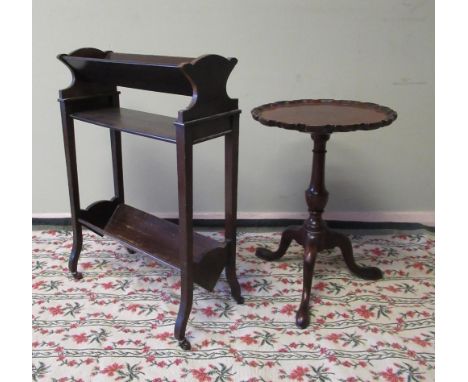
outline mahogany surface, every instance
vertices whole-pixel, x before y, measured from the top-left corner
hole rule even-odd
[[[282,234],[278,249],[274,252],[264,248],[257,248],[256,256],[268,261],[278,260],[285,254],[293,239],[304,248],[303,267],[303,289],[300,306],[296,314],[296,325],[301,328],[306,328],[309,324],[309,305],[314,266],[318,252],[338,247],[341,251],[346,264],[351,271],[359,277],[370,280],[382,279],[383,275],[379,268],[359,266],[355,261],[350,240],[343,234],[329,230],[326,223],[321,217],[328,200],[328,192],[325,187],[325,164],[326,144],[332,132],[375,129],[391,124],[396,118],[398,114],[389,108],[370,103],[365,103],[350,101],[318,100],[299,100],[295,101],[283,101],[260,106],[252,110],[253,117],[264,125],[275,126],[310,133],[314,144],[312,170],[309,188],[304,192],[309,212],[309,218],[305,220],[302,226],[288,227]]]
[[[231,293],[236,302],[242,303],[241,289],[236,275],[236,245],[237,185],[239,117],[238,100],[229,98],[226,91],[227,80],[238,59],[206,54],[197,58],[141,55],[107,52],[93,48],[84,48],[57,57],[72,71],[73,80],[70,86],[59,91],[60,104],[73,232],[73,244],[68,264],[71,273],[76,280],[84,277],[77,269],[83,242],[82,227],[86,227],[100,235],[107,235],[119,241],[132,252],[142,252],[179,270],[181,274],[181,295],[179,309],[174,329],[174,335],[183,349],[189,350],[191,346],[185,334],[193,300],[194,283],[212,291],[224,268]],[[176,144],[179,210],[179,224],[175,225],[125,204],[122,149],[122,132],[130,133]],[[193,144],[222,136],[225,138],[225,242],[221,243],[196,233],[193,229]],[[114,197],[110,200],[97,201],[84,210],[80,206],[75,137],[75,119],[109,128],[114,182]],[[190,103],[173,118],[144,112],[120,108],[118,87],[125,87],[190,96]]]
[[[344,132],[358,130],[367,130],[376,129],[390,124],[396,119],[397,115],[394,111],[386,107],[371,103],[367,103],[354,101],[321,99],[315,100],[306,99],[305,100],[282,101],[269,104],[263,105],[252,110],[253,117],[261,123],[265,125],[278,127],[312,133],[329,134],[335,132]]]

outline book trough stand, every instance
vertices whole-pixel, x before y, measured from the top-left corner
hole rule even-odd
[[[224,269],[234,299],[240,304],[244,302],[236,273],[236,231],[239,115],[238,100],[229,98],[226,92],[226,82],[238,59],[211,55],[194,58],[127,54],[88,48],[57,56],[72,71],[73,83],[67,88],[59,91],[59,100],[61,112],[73,231],[73,245],[68,264],[69,270],[75,279],[81,279],[82,275],[77,269],[83,239],[82,226],[100,235],[110,237],[120,242],[131,251],[141,252],[180,271],[181,277],[181,293],[179,309],[175,325],[174,334],[181,348],[188,351],[191,346],[185,336],[186,328],[192,305],[194,282],[211,292]],[[121,131],[128,133],[176,144],[178,183],[179,225],[173,224],[125,204],[122,162],[122,150]],[[192,164],[194,144],[222,136],[225,138],[225,243],[198,234],[193,231],[193,173]],[[109,200],[98,201],[83,210],[80,205],[74,126],[74,119],[109,128],[112,157],[114,188],[115,196]],[[116,86],[166,93],[190,96],[191,102],[187,108],[178,112],[177,118],[126,109],[119,106],[119,93]]]

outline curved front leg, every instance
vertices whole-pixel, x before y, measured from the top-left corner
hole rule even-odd
[[[83,237],[82,232],[82,228],[79,223],[75,223],[75,226],[73,230],[73,244],[70,256],[69,255],[68,266],[70,272],[74,278],[74,279],[79,280],[83,278],[82,273],[77,271],[78,262],[82,248]]]
[[[361,278],[368,280],[377,280],[383,278],[383,273],[379,268],[373,267],[367,267],[358,265],[355,260],[353,253],[352,245],[350,239],[346,236],[340,233],[336,232],[328,232],[330,242],[328,247],[339,247],[342,253],[345,262],[348,267],[352,273]]]
[[[185,334],[188,321],[192,306],[193,300],[193,283],[191,278],[186,272],[182,271],[181,276],[181,293],[180,304],[174,330],[174,335],[178,342],[180,347],[184,350],[190,350],[191,346],[190,342],[186,339]]]
[[[225,268],[225,275],[231,290],[231,294],[235,301],[239,304],[243,304],[245,300],[241,293],[241,288],[237,278],[236,269],[236,255],[235,246],[231,243],[229,246],[229,250],[228,261]]]
[[[301,245],[304,245],[306,234],[304,228],[301,226],[292,226],[283,231],[278,249],[274,252],[265,248],[257,248],[255,255],[259,258],[269,261],[277,260],[281,258],[286,252],[290,245],[293,239]]]
[[[311,243],[307,243],[304,250],[303,271],[303,287],[301,303],[299,308],[296,314],[296,325],[300,328],[304,329],[308,326],[310,322],[309,313],[309,308],[310,294],[312,282],[314,267],[318,251],[317,247]]]

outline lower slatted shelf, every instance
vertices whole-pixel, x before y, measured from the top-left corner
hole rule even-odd
[[[96,204],[82,213],[81,223],[98,233],[116,239],[127,247],[147,254],[159,261],[180,270],[181,262],[179,251],[181,241],[178,225],[159,218],[124,204],[115,204],[115,209],[107,222],[103,224],[102,214],[99,214],[99,209],[109,210],[110,201],[103,201]],[[227,256],[225,244],[194,232],[193,237],[193,269],[188,270],[193,272],[195,282],[206,289],[212,291],[220,275],[226,264]]]

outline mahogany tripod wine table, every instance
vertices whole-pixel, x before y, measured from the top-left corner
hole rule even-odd
[[[323,250],[338,247],[341,251],[347,266],[356,276],[369,280],[377,280],[384,276],[379,268],[359,266],[355,261],[352,246],[349,238],[342,234],[330,230],[321,216],[328,201],[328,192],[324,185],[326,144],[332,133],[376,129],[391,124],[397,117],[396,112],[388,108],[375,104],[352,101],[320,100],[306,100],[284,101],[263,105],[252,110],[252,115],[254,119],[267,126],[276,126],[292,130],[309,133],[314,141],[312,172],[309,188],[304,192],[310,216],[304,222],[302,226],[290,226],[282,234],[278,249],[274,252],[264,248],[257,248],[256,256],[268,261],[277,260],[283,257],[293,239],[304,247],[303,270],[303,291],[300,305],[296,315],[296,325],[301,328],[306,328],[309,324],[309,302],[314,266],[317,254]]]

